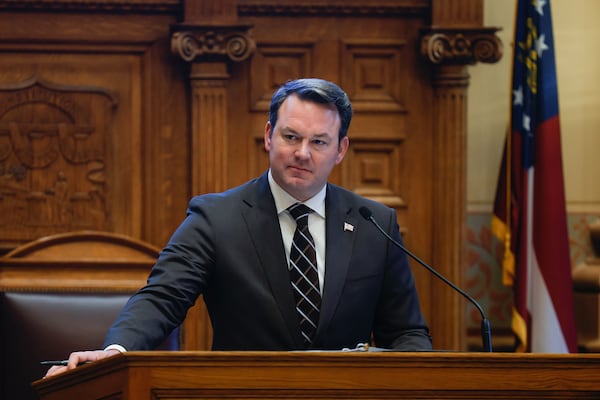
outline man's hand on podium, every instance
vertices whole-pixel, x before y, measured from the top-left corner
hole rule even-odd
[[[68,370],[73,369],[82,364],[100,360],[106,358],[113,356],[121,352],[113,348],[108,350],[84,351],[74,352],[70,354],[68,360],[52,361],[45,361],[41,363],[51,365],[53,366],[46,372],[45,378],[63,373]]]

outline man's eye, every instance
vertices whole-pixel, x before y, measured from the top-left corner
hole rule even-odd
[[[327,142],[323,140],[318,139],[314,139],[316,140],[313,140],[313,143],[320,146],[328,144],[327,143]]]

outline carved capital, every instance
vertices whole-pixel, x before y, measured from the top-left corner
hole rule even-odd
[[[188,62],[211,61],[217,60],[224,61],[230,60],[236,62],[240,62],[249,58],[255,51],[255,41],[251,36],[248,27],[240,26],[181,26],[182,29],[173,33],[171,37],[171,46],[172,52]]]
[[[502,42],[495,34],[498,28],[458,29],[446,29],[430,28],[422,32],[421,45],[421,54],[427,58],[427,60],[434,64],[457,64],[461,65],[474,64],[478,62],[491,63],[495,63],[501,59],[503,52]]]

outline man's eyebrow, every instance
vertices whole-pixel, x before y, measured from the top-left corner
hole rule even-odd
[[[284,133],[289,133],[298,134],[298,132],[291,128],[287,126],[283,126],[282,128],[281,126],[281,132]]]
[[[285,134],[286,133],[301,135],[301,133],[288,126],[285,126],[281,127],[281,132]],[[311,138],[329,138],[333,136],[327,132],[321,132],[323,133],[319,133],[312,135],[308,136]]]

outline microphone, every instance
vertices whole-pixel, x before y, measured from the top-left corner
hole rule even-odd
[[[442,275],[432,267],[427,264],[411,252],[404,246],[389,235],[377,222],[374,218],[370,209],[364,206],[360,206],[359,212],[366,220],[371,222],[389,241],[399,248],[406,254],[416,261],[453,289],[459,293],[473,304],[478,310],[481,315],[482,320],[481,325],[481,332],[483,347],[486,352],[492,352],[491,331],[490,323],[479,303],[473,298]]]

